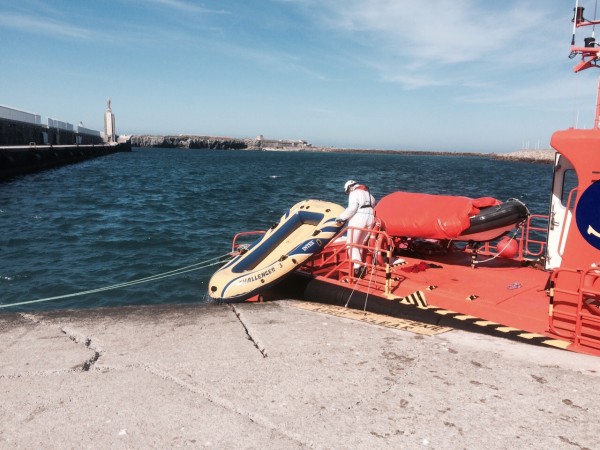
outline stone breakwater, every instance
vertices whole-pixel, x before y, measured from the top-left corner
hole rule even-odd
[[[131,139],[131,145],[134,147],[148,147],[171,148],[200,149],[251,149],[258,148],[257,141],[253,139],[245,139],[184,135],[171,136],[153,135],[133,135]]]
[[[471,156],[477,156],[501,160],[541,163],[553,163],[555,156],[555,151],[550,149],[532,150],[522,150],[509,153],[483,153],[428,151],[398,150],[353,149],[313,146],[305,141],[283,140],[274,140],[188,135],[132,135],[131,140],[132,147],[178,148],[187,149],[215,149],[293,151],[326,152],[339,153],[392,153],[416,155]]]
[[[495,159],[502,160],[519,161],[541,163],[553,163],[555,158],[556,152],[551,149],[541,149],[537,150],[522,150],[514,152],[502,154],[494,154],[491,156]]]

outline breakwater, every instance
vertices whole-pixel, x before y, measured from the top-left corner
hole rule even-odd
[[[179,135],[175,136],[163,135],[134,135],[130,138],[132,147],[163,148],[203,149],[235,149],[239,150],[248,149],[256,149],[260,147],[255,139],[242,139],[223,137],[197,136],[191,135]]]
[[[0,147],[0,181],[4,181],[13,177],[64,165],[76,163],[81,161],[114,153],[119,152],[131,151],[131,144],[128,142],[105,144],[79,145],[70,145],[58,146],[48,145],[40,146],[36,145],[26,146],[22,146]]]
[[[423,156],[444,156],[471,157],[475,156],[499,160],[517,161],[539,163],[553,163],[555,153],[552,149],[540,150],[524,150],[508,153],[449,152],[425,150],[392,150],[345,148],[315,146],[303,140],[279,140],[265,139],[260,136],[256,138],[238,138],[191,135],[132,135],[131,140],[132,147],[157,148],[244,150],[288,151],[343,153],[401,154]]]
[[[555,158],[556,152],[551,149],[539,149],[535,150],[522,150],[509,153],[499,154],[493,154],[492,158],[499,160],[519,161],[523,162],[544,163],[553,163]]]
[[[261,136],[254,138],[238,138],[191,135],[132,135],[131,142],[133,147],[162,148],[205,149],[238,150],[301,151],[305,150],[322,151],[325,148],[315,147],[303,140],[273,139],[265,139]]]

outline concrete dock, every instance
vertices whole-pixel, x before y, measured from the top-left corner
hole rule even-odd
[[[90,159],[115,153],[131,151],[131,143],[128,141],[120,143],[112,143],[89,145],[42,145],[20,146],[0,146],[0,182],[19,176],[35,172],[80,162]]]
[[[0,448],[176,448],[261,449],[330,448],[367,449],[379,448],[522,449],[600,449],[598,426],[600,412],[600,358],[453,330],[427,335],[407,331],[402,327],[387,327],[307,309],[294,300],[251,304],[221,305],[153,306],[36,313],[0,314]]]

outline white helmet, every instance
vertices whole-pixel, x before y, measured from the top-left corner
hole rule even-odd
[[[349,180],[345,183],[344,188],[345,193],[348,193],[350,188],[351,187],[357,184],[357,182],[353,180]]]

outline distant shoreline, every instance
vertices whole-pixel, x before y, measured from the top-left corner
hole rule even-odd
[[[345,153],[367,153],[442,156],[473,157],[483,157],[498,160],[515,161],[537,163],[554,163],[555,151],[550,149],[522,150],[509,153],[446,152],[440,151],[396,150],[362,149],[355,149],[313,146],[305,141],[297,140],[280,140],[244,139],[225,137],[221,137],[190,135],[132,135],[131,142],[133,147],[161,148],[247,150],[274,151],[308,152]]]

